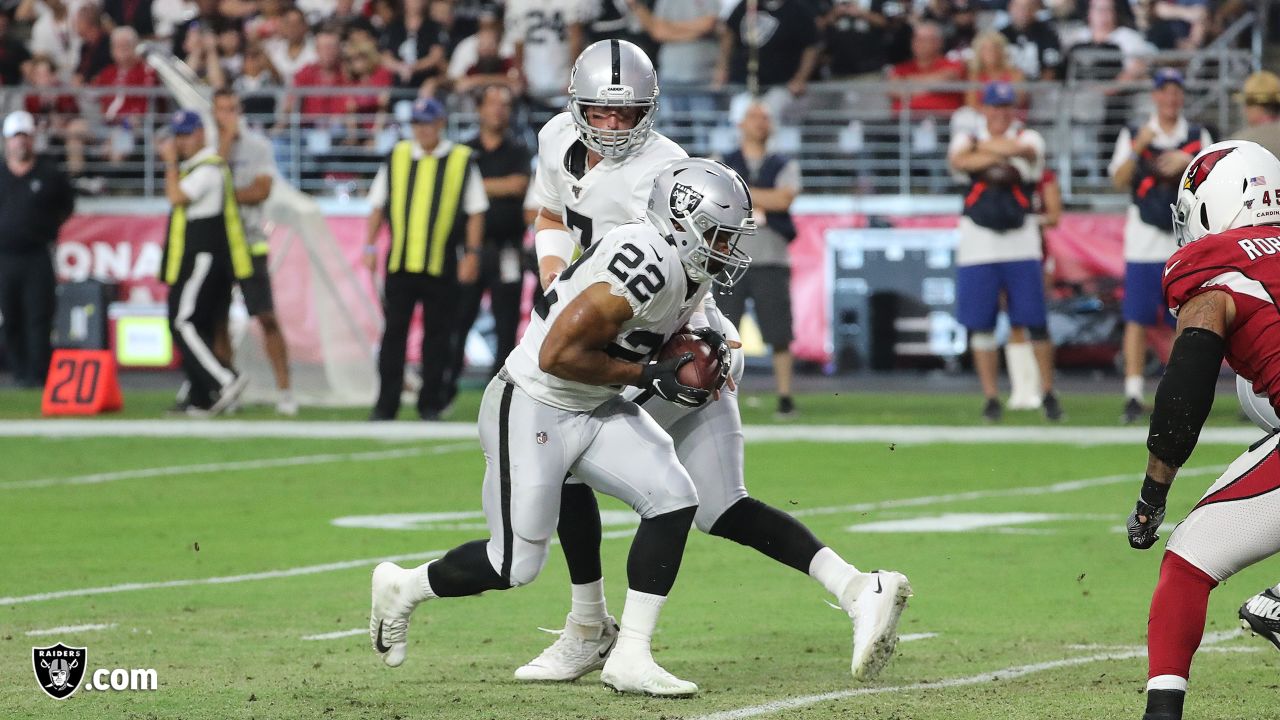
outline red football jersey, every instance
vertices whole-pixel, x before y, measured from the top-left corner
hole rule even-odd
[[[1280,309],[1275,300],[1280,297],[1280,226],[1258,226],[1237,229],[1205,237],[1178,250],[1165,265],[1163,285],[1166,305],[1174,312],[1193,297],[1208,291],[1223,291],[1230,294],[1236,307],[1236,315],[1227,337],[1226,360],[1236,373],[1252,382],[1254,391],[1266,393],[1273,405],[1280,412]]]

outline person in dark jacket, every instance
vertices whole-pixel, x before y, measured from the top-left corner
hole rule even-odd
[[[4,119],[5,159],[0,168],[0,224],[5,230],[0,236],[0,314],[3,318],[4,343],[16,384],[22,387],[42,387],[46,378],[51,352],[51,334],[55,303],[55,279],[52,252],[60,228],[74,210],[74,196],[69,177],[50,159],[37,156],[34,151],[36,130],[33,115],[17,110]]]

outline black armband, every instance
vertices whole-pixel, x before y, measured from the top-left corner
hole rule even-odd
[[[1161,507],[1165,505],[1171,485],[1158,482],[1148,475],[1145,475],[1140,493],[1140,499],[1152,506]]]
[[[1226,343],[1223,337],[1207,329],[1192,327],[1183,331],[1175,341],[1165,373],[1157,388],[1147,444],[1148,450],[1163,462],[1174,467],[1181,467],[1190,456],[1212,407],[1218,374],[1224,357]]]

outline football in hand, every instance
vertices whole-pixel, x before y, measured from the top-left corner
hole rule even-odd
[[[979,179],[990,185],[1002,187],[1007,187],[1015,184],[1021,182],[1021,174],[1009,163],[1003,162],[991,166],[979,173]]]
[[[695,335],[688,333],[675,335],[662,347],[657,360],[661,361],[680,356],[687,352],[694,354],[692,360],[682,365],[677,372],[678,381],[687,386],[712,391],[719,389],[720,364],[718,356],[713,352],[711,346]]]

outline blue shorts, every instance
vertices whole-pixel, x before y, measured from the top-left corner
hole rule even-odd
[[[1004,290],[1007,300],[1007,312],[1011,325],[1016,327],[1045,328],[1047,324],[1046,304],[1043,284],[1042,265],[1039,260],[1022,260],[957,267],[957,316],[960,323],[972,332],[989,332],[995,330],[1000,304],[1000,291]]]
[[[1124,295],[1122,303],[1123,320],[1149,327],[1165,324],[1172,327],[1175,321],[1164,303],[1162,284],[1165,263],[1155,262],[1127,262],[1125,267],[1124,286]]]

